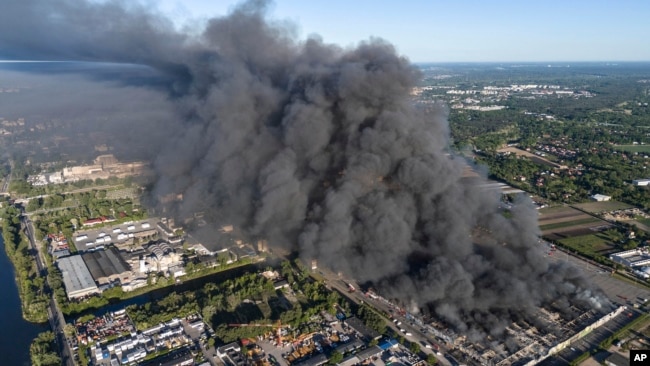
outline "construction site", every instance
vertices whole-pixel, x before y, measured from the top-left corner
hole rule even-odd
[[[264,350],[268,344],[274,349],[281,350],[283,362],[281,364],[300,365],[304,363],[318,364],[320,360],[327,361],[325,355],[326,351],[337,351],[343,353],[359,349],[365,346],[365,342],[361,341],[354,332],[345,332],[337,326],[325,326],[317,331],[298,334],[297,330],[279,323],[273,324],[229,324],[230,327],[266,327],[270,330],[257,338],[244,338],[239,340],[242,346],[242,354],[246,360],[246,364],[258,366],[271,366],[280,364],[270,353]]]

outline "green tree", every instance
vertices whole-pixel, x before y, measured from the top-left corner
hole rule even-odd
[[[50,331],[46,331],[38,334],[38,335],[32,342],[30,346],[30,357],[33,365],[38,366],[52,366],[61,364],[61,360],[55,351],[54,338],[54,333]]]
[[[328,364],[333,365],[335,365],[339,363],[343,360],[343,354],[337,351],[333,351],[331,355]]]

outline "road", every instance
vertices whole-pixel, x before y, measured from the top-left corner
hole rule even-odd
[[[55,335],[55,340],[59,349],[59,353],[63,365],[70,366],[76,366],[68,341],[64,333],[65,319],[58,305],[53,291],[49,288],[49,284],[45,280],[44,288],[45,292],[49,294],[50,298],[48,309],[48,319],[53,332]],[[24,208],[21,208],[22,213],[21,220],[24,230],[28,238],[30,250],[34,255],[38,271],[41,276],[47,277],[47,268],[40,246],[35,242],[33,222],[24,213]]]
[[[52,193],[52,194],[43,194],[35,196],[16,199],[16,203],[27,204],[30,200],[34,199],[43,198],[49,197],[50,195],[55,194],[68,195],[78,193],[82,193],[97,190],[105,190],[110,188],[123,187],[120,183],[119,185],[106,185],[83,188],[78,189],[69,191]]]
[[[10,169],[8,173],[6,178],[3,183],[0,192],[1,195],[8,195],[8,188],[10,184],[12,174],[13,166],[13,161],[10,161]]]

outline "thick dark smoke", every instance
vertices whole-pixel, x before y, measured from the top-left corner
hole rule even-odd
[[[370,281],[386,295],[434,313],[456,328],[476,337],[503,335],[504,328],[515,319],[535,322],[535,312],[542,305],[564,309],[571,303],[595,303],[589,287],[575,268],[546,261],[537,245],[537,214],[526,200],[516,205],[511,219],[504,218],[497,210],[499,194],[480,188],[481,179],[462,179],[465,162],[448,153],[449,135],[445,107],[416,108],[408,94],[419,78],[418,71],[387,42],[375,38],[345,50],[314,38],[297,41],[288,27],[265,20],[265,1],[246,2],[226,17],[211,19],[199,38],[176,32],[170,22],[155,14],[117,2],[98,5],[79,0],[8,1],[0,13],[0,50],[15,58],[47,58],[142,63],[161,70],[175,81],[168,92],[180,115],[176,123],[159,126],[174,137],[158,142],[156,194],[183,193],[183,201],[176,208],[181,217],[202,211],[214,226],[233,223],[253,237],[267,239],[272,246],[298,251],[302,257],[343,272],[361,282]]]

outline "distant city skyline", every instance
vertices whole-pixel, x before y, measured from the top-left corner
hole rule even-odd
[[[320,35],[324,41],[345,47],[373,37],[379,37],[395,45],[399,53],[409,58],[413,62],[501,62],[650,61],[650,47],[646,47],[650,34],[650,23],[646,20],[650,12],[650,2],[642,0],[604,1],[526,1],[496,0],[492,1],[466,0],[401,1],[367,0],[344,1],[338,0],[278,0],[269,5],[269,19],[293,22],[298,38],[303,39],[314,34]],[[227,15],[241,0],[139,0],[143,3],[156,6],[179,26],[192,27],[211,17]]]

